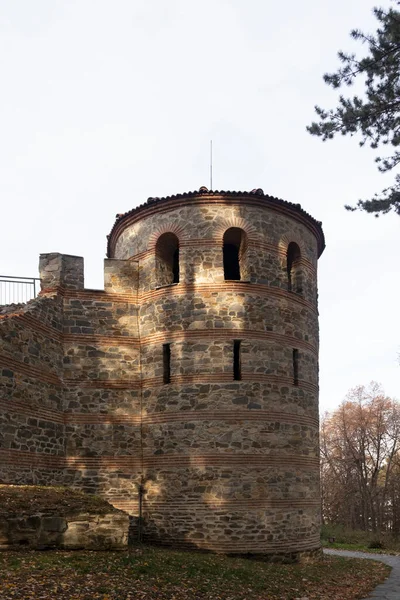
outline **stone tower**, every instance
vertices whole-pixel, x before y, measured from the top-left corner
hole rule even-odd
[[[232,553],[306,553],[319,547],[318,357],[317,260],[325,245],[320,224],[295,205],[264,196],[262,189],[248,193],[210,192],[203,187],[199,193],[190,193],[152,201],[118,218],[109,237],[108,256],[121,260],[137,261],[139,277],[142,397],[142,408],[147,420],[144,454],[150,459],[144,471],[144,515],[148,537],[161,541]]]
[[[248,192],[220,192],[203,189],[165,198],[156,198],[118,217],[108,238],[104,291],[83,289],[83,259],[55,254],[41,255],[42,295],[2,321],[5,346],[2,365],[6,370],[4,388],[9,399],[7,411],[16,411],[12,432],[0,453],[0,481],[30,483],[34,473],[35,482],[66,484],[100,494],[141,520],[144,541],[237,554],[260,554],[298,558],[319,552],[320,499],[319,494],[317,260],[325,247],[321,225],[297,205],[267,196],[259,189]],[[36,349],[32,355],[17,339],[28,330]],[[35,414],[47,433],[46,444]],[[14,384],[10,384],[11,371],[15,373]]]

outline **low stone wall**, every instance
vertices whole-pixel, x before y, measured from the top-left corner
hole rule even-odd
[[[81,549],[90,550],[121,549],[126,548],[128,541],[129,516],[123,512],[100,515],[84,513],[70,516],[63,516],[44,514],[10,518],[0,518],[0,550],[32,549],[43,550],[52,548],[63,549]]]

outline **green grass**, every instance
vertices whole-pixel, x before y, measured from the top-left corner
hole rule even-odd
[[[128,552],[70,552],[60,551],[38,552],[0,552],[0,596],[2,600],[23,600],[40,598],[44,600],[123,600],[144,598],[150,600],[293,600],[306,597],[315,600],[352,600],[363,597],[389,574],[390,569],[381,563],[332,557],[326,557],[315,563],[283,565],[242,558],[234,558],[220,555],[178,551],[145,546],[133,548]]]
[[[383,549],[374,549],[362,544],[340,543],[335,542],[331,543],[326,540],[322,540],[322,544],[324,548],[329,548],[341,550],[345,550],[361,552],[375,554],[382,554],[397,555],[400,553],[397,551],[385,548]]]
[[[323,525],[321,533],[321,541],[323,546],[331,548],[365,552],[377,554],[382,554],[382,553],[395,555],[400,553],[400,539],[387,533],[380,534],[358,530],[351,530],[339,525]],[[334,539],[334,542],[330,542],[329,539]]]

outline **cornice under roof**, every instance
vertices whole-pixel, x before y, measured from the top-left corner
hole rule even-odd
[[[150,209],[153,209],[170,202],[184,200],[188,200],[203,197],[234,197],[248,198],[254,200],[265,201],[267,205],[273,209],[279,210],[281,208],[283,212],[289,212],[299,216],[307,222],[316,235],[318,243],[318,256],[321,255],[325,247],[325,241],[321,222],[316,220],[308,213],[302,209],[301,205],[290,202],[271,196],[265,194],[261,188],[255,189],[249,192],[235,191],[227,191],[209,190],[205,187],[201,187],[198,191],[190,191],[185,193],[162,197],[149,197],[146,202],[124,213],[117,214],[115,222],[108,237],[107,248],[107,257],[111,259],[114,249],[114,245],[119,234],[124,228],[126,220],[126,226],[132,221],[131,217],[136,217]]]

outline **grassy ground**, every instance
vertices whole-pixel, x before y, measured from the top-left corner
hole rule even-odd
[[[382,564],[371,561],[326,557],[318,563],[310,565],[285,565],[269,564],[259,561],[208,554],[181,552],[157,548],[142,547],[129,553],[97,552],[0,552],[0,600],[90,600],[219,600],[345,600],[353,600],[365,597],[369,591],[388,576],[390,569]]]
[[[322,528],[321,537],[322,545],[329,548],[350,550],[380,554],[381,553],[396,555],[400,554],[400,539],[386,533],[376,534],[378,533],[368,532],[357,530],[350,530],[338,525],[324,525]]]
[[[0,517],[8,517],[30,515],[34,515],[38,513],[44,513],[55,514],[62,516],[80,513],[89,513],[102,514],[118,512],[115,508],[103,499],[94,495],[88,495],[68,488],[49,486],[28,486],[0,485]]]

